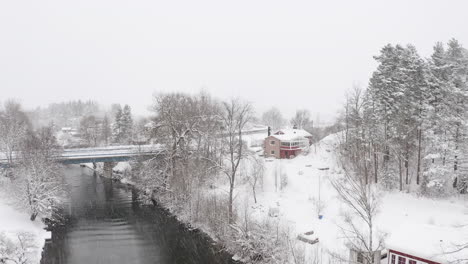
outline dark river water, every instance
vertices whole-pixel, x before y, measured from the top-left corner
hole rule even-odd
[[[70,200],[65,207],[65,213],[66,224],[52,226],[52,239],[46,242],[41,263],[46,264],[113,264],[188,263],[233,263],[230,256],[213,244],[211,240],[198,231],[189,231],[174,218],[165,211],[157,206],[144,204],[139,200],[137,192],[131,187],[94,175],[89,169],[72,166],[65,169],[65,177],[70,190]]]

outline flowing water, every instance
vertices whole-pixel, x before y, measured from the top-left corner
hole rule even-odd
[[[70,166],[65,171],[65,178],[70,191],[70,200],[65,207],[65,213],[66,224],[51,226],[52,239],[46,243],[41,264],[114,264],[185,263],[233,263],[229,255],[221,250],[208,238],[200,232],[188,230],[164,210],[156,206],[144,204],[138,199],[137,192],[131,187],[94,175],[89,169],[76,166]]]

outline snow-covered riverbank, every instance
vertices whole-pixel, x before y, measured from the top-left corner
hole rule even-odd
[[[23,251],[26,252],[27,263],[39,263],[41,258],[42,250],[46,239],[50,238],[50,232],[45,230],[45,225],[38,219],[35,221],[30,221],[30,217],[26,212],[21,212],[13,206],[11,199],[9,199],[6,189],[8,183],[0,184],[0,259],[10,257],[9,254],[15,255],[22,254]],[[21,248],[19,239],[21,239],[24,244],[25,249]],[[11,250],[15,250],[16,248],[17,252],[8,252]],[[6,263],[10,263],[7,260]]]

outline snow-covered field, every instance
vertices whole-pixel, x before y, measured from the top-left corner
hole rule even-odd
[[[29,261],[26,263],[39,263],[41,257],[42,249],[45,243],[45,239],[50,238],[50,232],[45,230],[45,225],[40,220],[30,221],[28,213],[21,212],[14,207],[11,202],[6,193],[4,183],[0,183],[0,233],[15,242],[17,242],[18,235],[26,233],[33,235],[32,244],[27,256]]]
[[[290,226],[291,230],[297,234],[314,231],[312,238],[319,238],[319,243],[306,246],[306,251],[316,255],[318,251],[323,263],[329,256],[328,252],[338,253],[345,256],[349,254],[340,228],[343,224],[343,212],[348,209],[338,198],[335,190],[332,186],[329,179],[340,175],[341,171],[334,158],[334,148],[338,140],[337,135],[331,135],[320,142],[316,149],[312,147],[309,153],[290,160],[267,160],[263,188],[259,187],[257,195],[258,204],[252,207],[256,218],[268,217],[268,208],[278,207],[280,220]],[[397,191],[391,192],[382,190],[380,207],[376,220],[377,229],[385,236],[386,248],[390,248],[413,254],[445,263],[458,258],[468,258],[468,248],[451,255],[443,253],[453,250],[455,245],[468,242],[468,197],[464,196],[447,199],[431,199]],[[243,188],[239,185],[237,202],[240,204],[242,192],[251,196],[251,192],[247,187]],[[280,174],[287,175],[287,185],[280,191]],[[319,188],[322,206],[320,214],[324,216],[319,220],[318,213]],[[318,170],[327,166],[330,170]]]

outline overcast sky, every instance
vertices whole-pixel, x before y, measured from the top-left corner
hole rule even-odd
[[[435,41],[447,42],[452,36],[468,47],[468,1],[391,0],[387,1],[368,0],[364,1],[273,1],[240,0],[232,1],[211,0],[192,1],[84,0],[74,1],[56,0],[12,1],[0,1],[0,102],[9,97],[18,99],[27,107],[74,99],[92,99],[104,104],[129,103],[136,113],[145,113],[153,93],[173,91],[196,92],[202,88],[221,98],[240,96],[252,102],[259,113],[272,106],[277,106],[289,117],[298,108],[306,108],[314,113],[320,112],[323,118],[334,115],[343,99],[343,93],[355,83],[367,84],[370,75],[377,65],[372,58],[387,43],[413,43],[424,57],[429,56]]]

